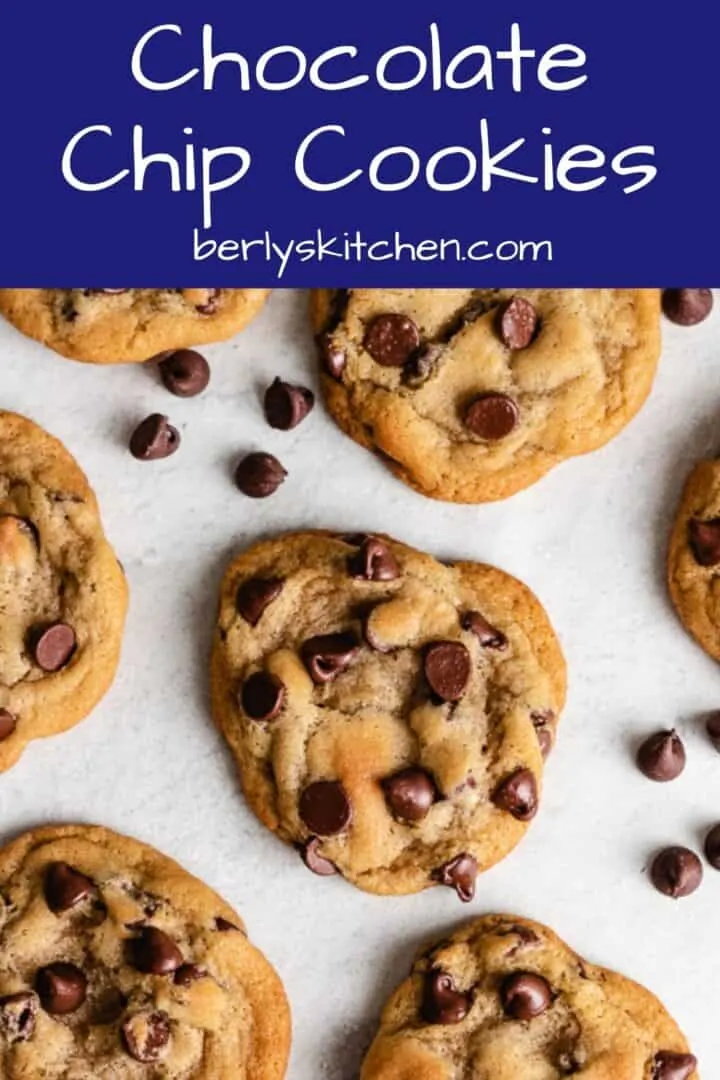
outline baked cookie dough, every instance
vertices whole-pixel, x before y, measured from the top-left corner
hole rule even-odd
[[[30,740],[60,733],[85,718],[110,687],[118,664],[127,603],[127,589],[122,569],[104,536],[96,498],[78,465],[60,442],[25,417],[0,411],[0,772],[14,764]]]
[[[361,1070],[361,1080],[558,1080],[572,1075],[597,1080],[698,1080],[697,1063],[679,1029],[660,1002],[648,990],[617,973],[586,963],[545,926],[512,916],[500,915],[480,918],[418,957],[410,976],[393,995],[383,1013],[378,1034]]]
[[[259,312],[270,290],[251,289],[1,289],[0,294],[0,312],[23,333],[68,358],[102,364],[145,361],[162,353],[226,339],[241,331]]]
[[[668,579],[671,597],[680,618],[688,631],[711,657],[720,660],[720,460],[708,460],[699,463],[690,474],[684,490],[671,537],[668,564]]]
[[[474,503],[503,499],[532,484],[564,459],[594,450],[614,437],[640,409],[652,386],[660,350],[660,290],[473,290],[449,289],[377,290],[316,290],[312,300],[312,315],[321,357],[324,393],[330,410],[340,427],[356,441],[379,455],[400,479],[424,494],[441,500]]]
[[[0,1075],[5,1080],[264,1080],[280,1080],[284,1076],[290,1040],[289,1010],[280,980],[262,954],[249,943],[240,918],[219,896],[168,858],[147,846],[99,827],[69,826],[31,831],[0,852]]]
[[[307,867],[321,876],[339,873],[361,889],[380,894],[408,894],[439,884],[451,887],[464,902],[473,898],[476,876],[504,857],[522,838],[539,806],[544,756],[551,747],[565,696],[565,663],[557,640],[542,606],[524,585],[498,569],[464,561],[449,566],[387,537],[304,532],[259,543],[234,561],[224,575],[211,666],[212,711],[233,752],[247,799],[261,821],[299,851]]]

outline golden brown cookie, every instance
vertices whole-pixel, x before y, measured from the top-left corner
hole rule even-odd
[[[100,827],[70,826],[33,830],[0,851],[0,1076],[5,1080],[219,1080],[280,1080],[284,1076],[290,1041],[289,1010],[281,982],[261,953],[250,944],[238,915],[212,890],[153,848]]]
[[[702,461],[694,468],[687,481],[678,511],[671,538],[668,563],[668,579],[671,597],[678,614],[687,629],[709,655],[720,661],[720,460]]]
[[[361,1070],[361,1080],[560,1080],[573,1075],[594,1080],[698,1080],[697,1063],[679,1029],[657,998],[637,983],[611,971],[586,963],[545,926],[514,916],[500,915],[478,919],[419,956],[408,979],[397,989],[384,1010],[379,1031]]]
[[[268,289],[0,289],[0,312],[23,333],[70,359],[103,364],[146,361],[164,352],[224,340],[239,332],[257,315],[269,294]]]
[[[308,532],[285,535],[253,546],[230,565],[223,580],[211,668],[212,709],[235,757],[245,794],[257,816],[286,842],[297,846],[308,868],[323,876],[338,872],[361,889],[381,894],[407,894],[438,884],[453,887],[463,901],[473,898],[476,876],[506,855],[522,838],[538,808],[545,755],[551,747],[565,696],[565,663],[557,640],[542,606],[524,585],[498,569],[464,561],[449,566],[387,537]]]
[[[127,603],[125,576],[103,533],[97,501],[83,472],[62,444],[27,418],[8,412],[0,412],[0,772],[12,766],[30,741],[69,729],[87,715],[110,687],[118,664]]]
[[[312,315],[322,361],[324,391],[329,408],[340,427],[356,441],[379,455],[400,479],[424,494],[443,500],[472,503],[503,499],[532,484],[563,460],[599,448],[619,432],[640,409],[652,386],[660,350],[660,294],[658,290],[464,290],[452,289],[374,290],[320,290],[313,294]]]

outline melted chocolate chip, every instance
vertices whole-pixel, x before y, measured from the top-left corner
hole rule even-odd
[[[206,300],[202,303],[195,305],[196,311],[202,315],[211,315],[215,313],[218,308],[221,291],[220,289],[206,289]]]
[[[300,798],[299,813],[301,819],[311,833],[320,837],[329,837],[344,832],[352,821],[352,807],[343,785],[338,781],[317,781],[305,788]]]
[[[228,933],[235,932],[240,933],[241,931],[239,927],[235,924],[221,916],[220,916],[215,919],[215,927],[219,932]]]
[[[506,347],[512,350],[522,350],[531,344],[535,337],[539,322],[537,313],[533,305],[526,299],[516,295],[500,310],[498,327],[501,338]]]
[[[433,643],[426,649],[424,659],[424,673],[431,690],[442,702],[457,702],[464,696],[471,674],[471,659],[468,650],[462,643],[446,641]]]
[[[301,856],[306,866],[315,874],[319,876],[335,876],[338,872],[337,867],[329,860],[322,856],[319,849],[322,841],[317,837],[313,837],[300,848]]]
[[[123,1043],[129,1055],[135,1060],[143,1064],[149,1064],[159,1061],[167,1050],[170,1040],[171,1029],[168,1015],[162,1011],[153,1011],[148,1009],[134,1014],[126,1018],[121,1027]]]
[[[259,722],[265,722],[273,720],[279,715],[283,708],[286,698],[286,689],[280,678],[270,673],[261,671],[255,673],[248,678],[243,685],[241,693],[241,706],[248,717]]]
[[[361,542],[360,551],[348,560],[348,568],[350,574],[354,579],[378,582],[397,580],[400,572],[396,559],[385,542],[375,537],[364,537]]]
[[[70,963],[57,962],[40,969],[36,976],[35,987],[44,1010],[52,1015],[67,1015],[79,1009],[85,1001],[87,990],[87,979],[82,970]]]
[[[208,976],[207,970],[196,964],[185,963],[175,972],[173,980],[175,984],[184,988],[188,988],[194,983]]]
[[[416,324],[408,317],[398,314],[384,314],[375,318],[368,327],[364,340],[364,348],[378,364],[388,367],[402,367],[420,346],[420,335]]]
[[[462,853],[445,864],[434,873],[434,878],[441,884],[455,889],[459,898],[463,902],[469,902],[474,898],[476,881],[478,873],[478,863],[474,856],[467,853]]]
[[[481,613],[474,611],[463,613],[461,621],[462,628],[474,634],[478,639],[482,647],[499,651],[507,648],[508,642],[506,636],[490,624]]]
[[[11,1045],[29,1040],[34,1033],[38,1009],[38,999],[35,993],[23,991],[18,993],[0,997],[0,1031]]]
[[[164,356],[160,361],[158,367],[163,384],[173,395],[186,398],[197,396],[207,388],[210,380],[210,367],[204,356],[194,350],[182,349]]]
[[[286,431],[293,429],[304,420],[313,408],[315,399],[312,391],[302,386],[294,386],[276,377],[272,384],[267,389],[264,398],[264,410],[268,424],[275,429]]]
[[[691,289],[663,289],[662,307],[666,317],[675,324],[685,327],[694,326],[705,320],[711,313],[714,301],[711,289],[705,288],[695,288]]]
[[[268,579],[260,578],[254,578],[245,582],[239,587],[236,598],[236,606],[238,612],[246,622],[255,627],[269,605],[276,600],[282,591],[284,583],[281,579],[275,578]]]
[[[9,738],[15,731],[17,724],[17,717],[5,708],[0,708],[0,743]]]
[[[319,685],[332,681],[349,667],[359,652],[360,644],[354,633],[349,632],[337,634],[320,635],[307,640],[301,647],[301,656],[314,682]]]
[[[284,481],[288,474],[277,458],[270,454],[261,452],[254,452],[245,456],[238,464],[235,473],[235,481],[237,486],[242,493],[252,498],[266,498],[275,493]]]
[[[179,431],[169,423],[168,417],[161,414],[151,414],[137,426],[130,439],[129,448],[133,457],[140,461],[147,461],[163,459],[168,457],[177,451],[181,442],[181,437]]]
[[[519,420],[519,409],[513,398],[501,393],[485,393],[475,398],[465,412],[464,421],[465,425],[471,433],[486,441],[498,441],[507,437],[515,428]]]
[[[457,988],[452,976],[442,971],[435,970],[428,973],[425,980],[421,1010],[423,1019],[427,1022],[432,1024],[451,1025],[459,1023],[467,1016],[471,1006],[471,995],[460,992]]]
[[[492,800],[498,808],[509,813],[520,822],[527,822],[534,818],[538,809],[538,792],[535,777],[531,770],[521,768],[502,781],[493,794]]]
[[[538,741],[543,758],[547,758],[552,750],[554,741],[553,736],[552,725],[555,719],[555,713],[551,710],[543,710],[531,712],[531,719],[535,729]]]
[[[49,865],[46,872],[44,882],[44,893],[47,905],[53,913],[59,915],[73,908],[86,899],[96,894],[95,882],[64,862],[56,862]]]
[[[688,529],[690,547],[697,563],[704,567],[714,566],[720,564],[720,518],[705,521],[694,519],[689,522]]]
[[[76,649],[77,642],[74,630],[68,624],[58,622],[43,628],[35,628],[30,634],[34,658],[37,665],[45,672],[52,673],[58,671],[66,665],[72,657]]]
[[[648,778],[657,782],[666,782],[671,781],[679,777],[685,768],[686,760],[685,746],[675,730],[659,732],[649,737],[641,746],[638,751],[636,760],[639,769]]]
[[[401,821],[412,823],[422,821],[428,814],[437,797],[436,787],[430,775],[420,768],[407,768],[384,780],[382,784],[387,804],[393,815]]]
[[[652,883],[658,891],[672,898],[682,898],[690,895],[698,889],[702,881],[703,875],[702,863],[696,854],[688,849],[678,846],[673,846],[665,849],[657,854],[650,867],[650,875]]]
[[[145,974],[160,975],[166,975],[174,973],[183,963],[183,955],[171,937],[161,930],[152,926],[146,926],[141,929],[139,936],[130,943],[130,950],[133,966],[139,971]]]
[[[501,988],[501,997],[503,1008],[506,1014],[518,1020],[528,1021],[540,1015],[546,1011],[552,1002],[552,993],[549,985],[545,979],[533,973],[521,972],[508,976],[504,981]]]
[[[696,1069],[698,1064],[695,1056],[691,1054],[660,1051],[653,1058],[651,1080],[688,1080]]]

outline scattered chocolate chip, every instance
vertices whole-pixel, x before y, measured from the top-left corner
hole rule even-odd
[[[647,778],[657,782],[666,782],[671,781],[679,777],[685,768],[686,760],[686,752],[682,741],[675,730],[659,732],[649,737],[640,747],[637,753],[637,764],[639,769]]]
[[[345,368],[347,360],[345,352],[335,344],[332,334],[328,333],[323,333],[318,340],[318,346],[325,370],[329,375],[338,380],[340,379]]]
[[[235,482],[240,491],[251,498],[266,498],[275,493],[284,481],[288,474],[277,458],[270,454],[262,452],[254,452],[245,456],[239,463],[235,472]]]
[[[11,712],[4,708],[0,708],[0,743],[9,738],[15,731],[17,724],[17,718]]]
[[[246,622],[255,627],[269,605],[278,598],[283,588],[283,580],[276,578],[269,579],[255,578],[245,582],[239,587],[236,598],[236,606],[238,612]]]
[[[168,1047],[171,1032],[169,1017],[164,1011],[144,1010],[126,1018],[121,1027],[123,1041],[128,1054],[135,1060],[143,1064],[158,1062],[164,1055]]]
[[[320,635],[307,640],[301,647],[301,656],[315,684],[323,684],[332,681],[351,664],[359,652],[360,644],[355,634],[351,632],[336,634]]]
[[[259,722],[273,721],[281,712],[286,700],[286,689],[280,678],[270,673],[261,671],[253,674],[244,682],[241,693],[241,706],[248,717]]]
[[[676,324],[685,327],[693,326],[705,320],[712,311],[714,299],[711,289],[705,288],[693,289],[663,289],[663,309],[666,317]]]
[[[140,931],[139,936],[130,942],[130,950],[133,966],[139,971],[145,974],[160,975],[166,975],[174,973],[184,963],[181,951],[171,937],[161,930],[152,926],[145,926]]]
[[[652,1065],[653,1070],[651,1076],[651,1080],[688,1080],[696,1069],[698,1063],[696,1057],[690,1054],[661,1051],[655,1055]]]
[[[714,566],[720,563],[720,517],[707,521],[702,521],[695,519],[690,521],[688,527],[690,547],[698,564],[704,567]]]
[[[49,865],[46,872],[44,882],[44,893],[47,905],[54,914],[61,914],[73,908],[87,898],[94,895],[96,891],[94,882],[90,879],[64,862],[56,862]]]
[[[173,980],[176,985],[186,988],[206,977],[208,973],[206,969],[196,964],[185,963],[175,972]]]
[[[352,577],[361,580],[378,582],[396,580],[399,576],[399,568],[396,560],[386,543],[376,537],[366,537],[362,540],[359,552],[348,560],[348,568]]]
[[[25,991],[0,997],[0,1031],[11,1045],[29,1040],[34,1033],[38,1009],[38,999],[35,993]]]
[[[527,1021],[543,1014],[548,1008],[552,1001],[552,991],[547,981],[539,975],[527,972],[520,972],[508,976],[503,982],[500,990],[503,1009],[506,1014],[518,1020]]]
[[[37,971],[35,987],[44,1010],[52,1015],[67,1015],[79,1009],[85,1001],[87,990],[87,979],[82,970],[70,963],[56,962]]]
[[[508,644],[506,636],[494,627],[478,611],[471,611],[463,614],[461,621],[462,628],[474,634],[478,639],[483,648],[495,650],[504,650]]]
[[[462,853],[445,864],[436,871],[433,876],[441,884],[455,889],[459,898],[463,902],[469,902],[474,898],[476,881],[478,873],[478,863],[474,856],[467,853]]]
[[[319,876],[335,876],[338,872],[337,867],[329,860],[322,856],[319,849],[322,841],[317,837],[313,837],[300,847],[301,856],[306,866],[315,874]]]
[[[514,350],[522,350],[531,344],[536,334],[539,322],[537,313],[533,305],[526,299],[516,295],[500,310],[498,326],[501,339],[507,348]]]
[[[312,391],[302,386],[291,385],[277,377],[267,389],[264,398],[264,409],[267,422],[272,428],[285,431],[293,429],[302,422],[313,408],[315,399]]]
[[[528,822],[534,818],[538,809],[538,794],[535,776],[529,769],[520,768],[499,784],[491,799],[498,808],[509,813],[520,822]]]
[[[426,975],[421,1009],[423,1019],[427,1022],[433,1024],[450,1025],[459,1023],[465,1018],[471,1007],[471,996],[458,990],[451,975],[441,971],[433,970]]]
[[[422,821],[428,814],[437,797],[436,787],[430,775],[420,768],[407,768],[382,781],[382,785],[388,806],[394,816],[402,821],[411,823]]]
[[[352,820],[352,808],[344,787],[339,781],[319,781],[311,784],[302,792],[299,805],[299,816],[310,832],[320,837],[328,837],[336,835],[346,830]]]
[[[425,651],[423,667],[426,679],[433,693],[441,700],[447,702],[457,702],[464,696],[471,674],[471,660],[469,652],[463,643],[446,641],[431,644]]]
[[[475,398],[465,412],[464,423],[471,433],[486,441],[498,441],[505,438],[514,430],[519,420],[519,410],[516,402],[510,396],[500,393],[485,393]]]
[[[667,896],[674,898],[680,898],[688,896],[695,892],[701,884],[703,876],[703,868],[699,857],[688,849],[678,846],[671,846],[658,853],[651,864],[650,871],[651,881],[657,890]]]
[[[418,389],[426,383],[438,367],[440,359],[445,351],[445,345],[437,343],[429,343],[406,363],[403,374],[403,381],[412,389]]]
[[[367,329],[364,340],[364,347],[376,362],[386,367],[402,367],[420,346],[420,335],[417,325],[409,318],[399,314],[384,314],[375,318]]]
[[[221,916],[220,916],[215,919],[216,928],[219,932],[228,933],[234,932],[241,933],[240,929],[237,925]]]
[[[175,453],[180,446],[181,438],[179,431],[169,423],[168,417],[160,414],[152,414],[139,424],[132,435],[129,444],[130,453],[138,460],[145,461],[163,459]]]
[[[176,396],[187,398],[199,395],[207,388],[210,380],[210,367],[205,357],[196,351],[189,349],[182,349],[164,355],[158,365],[160,376],[166,389]]]
[[[717,825],[709,831],[705,840],[704,849],[707,860],[714,869],[720,870],[720,825]]]
[[[77,643],[74,630],[68,624],[58,622],[43,628],[37,628],[31,632],[32,650],[36,664],[45,672],[50,673],[58,671],[67,664],[75,652]]]
[[[716,750],[720,751],[720,710],[710,714],[706,720],[706,732]]]

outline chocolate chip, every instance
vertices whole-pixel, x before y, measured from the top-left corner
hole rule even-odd
[[[464,696],[471,674],[471,659],[468,650],[462,643],[446,641],[433,643],[425,651],[423,667],[426,679],[433,693],[441,700],[447,702],[457,702]]]
[[[476,881],[478,873],[478,863],[474,856],[467,853],[462,853],[445,864],[436,871],[433,876],[440,884],[455,889],[459,898],[463,902],[469,902],[474,898]]]
[[[202,303],[195,305],[197,313],[204,315],[210,315],[215,313],[218,307],[218,303],[221,291],[220,289],[209,289],[205,290],[207,295],[206,300]]]
[[[56,962],[37,971],[35,986],[44,1010],[52,1015],[66,1015],[76,1011],[85,1003],[87,988],[87,979],[82,970],[70,963]]]
[[[651,1080],[688,1080],[696,1069],[698,1063],[696,1057],[691,1054],[662,1051],[655,1055],[652,1065],[653,1070],[651,1076]]]
[[[693,289],[664,289],[662,298],[663,308],[666,317],[676,324],[685,327],[693,326],[705,320],[712,311],[714,299],[711,289],[705,288]]]
[[[538,809],[538,796],[537,785],[534,774],[528,769],[520,768],[499,784],[491,799],[498,808],[509,813],[520,822],[528,822],[534,818]]]
[[[351,664],[359,652],[360,644],[355,634],[351,632],[316,636],[306,641],[301,647],[301,656],[315,684],[323,684],[332,681]]]
[[[706,720],[706,730],[709,738],[716,750],[720,751],[720,710],[710,714]]]
[[[554,742],[553,736],[552,725],[555,719],[555,713],[551,710],[531,712],[531,719],[535,729],[538,741],[543,758],[547,758],[552,750]]]
[[[286,700],[286,688],[280,679],[273,674],[261,671],[253,674],[244,682],[241,693],[241,706],[248,717],[259,722],[273,721],[281,712]]]
[[[704,849],[707,860],[714,869],[720,870],[720,825],[717,825],[709,831],[705,840]]]
[[[352,820],[352,808],[344,787],[339,781],[319,781],[311,784],[302,792],[299,805],[300,818],[312,834],[322,837],[328,837],[336,835],[346,830]]]
[[[519,409],[513,398],[501,393],[485,393],[475,398],[465,412],[464,423],[471,433],[486,441],[499,441],[506,437],[514,430],[519,420]]]
[[[235,482],[240,491],[251,498],[266,498],[275,493],[284,481],[288,474],[277,458],[270,454],[262,452],[255,452],[247,455],[239,463],[235,472]]]
[[[168,417],[160,414],[152,414],[139,424],[132,435],[129,444],[130,453],[138,460],[145,461],[163,459],[175,453],[180,446],[181,438],[179,431],[169,423]]]
[[[538,315],[533,305],[526,299],[516,295],[500,310],[498,323],[500,336],[506,347],[512,350],[521,350],[530,345],[535,337],[538,326]]]
[[[277,377],[266,391],[264,399],[264,410],[268,424],[275,429],[286,431],[294,428],[302,422],[313,408],[315,399],[312,391],[302,386],[291,385]]]
[[[714,566],[720,563],[720,517],[707,521],[702,521],[695,519],[690,521],[688,527],[690,547],[698,564],[704,567]]]
[[[138,937],[130,942],[130,950],[133,966],[139,971],[145,974],[160,975],[166,975],[174,973],[183,963],[183,957],[181,951],[171,937],[161,930],[152,926],[146,926],[141,929]]]
[[[465,1018],[471,1007],[471,996],[458,990],[451,975],[441,971],[435,970],[426,974],[421,1010],[423,1019],[427,1022],[433,1024],[450,1025],[459,1023]]]
[[[182,349],[164,356],[158,366],[161,379],[166,389],[176,396],[185,398],[197,396],[207,388],[210,380],[210,367],[204,356],[192,349]]]
[[[318,340],[318,345],[321,357],[325,370],[329,375],[337,380],[340,379],[345,368],[347,360],[345,352],[335,343],[332,334],[328,333],[323,333]]]
[[[406,363],[403,375],[403,382],[412,389],[418,389],[426,383],[438,367],[441,358],[445,351],[445,345],[437,343],[429,343]]]
[[[56,862],[49,865],[46,872],[44,882],[44,893],[47,905],[54,914],[61,914],[73,908],[87,898],[95,894],[96,889],[93,881],[64,862]]]
[[[474,634],[478,639],[483,648],[495,650],[504,650],[508,644],[506,636],[490,624],[481,613],[474,611],[463,613],[461,621],[462,628]]]
[[[685,746],[675,730],[659,732],[649,737],[640,747],[637,753],[637,765],[641,772],[648,778],[657,782],[667,782],[676,779],[683,772],[686,762]]]
[[[382,781],[382,785],[387,803],[394,816],[404,822],[418,822],[423,820],[429,812],[437,797],[435,784],[428,773],[418,768],[407,768]]]
[[[503,981],[500,992],[503,1009],[507,1015],[519,1020],[528,1021],[544,1013],[552,1003],[552,991],[546,980],[538,975],[526,972],[521,972],[510,975]]]
[[[9,738],[15,731],[17,724],[17,718],[11,712],[4,708],[0,708],[0,743]]]
[[[306,866],[315,874],[319,876],[335,876],[338,872],[337,867],[329,860],[322,856],[319,849],[322,841],[317,837],[313,837],[300,847],[301,856]]]
[[[678,898],[689,896],[699,888],[703,877],[703,869],[701,861],[694,852],[679,846],[671,846],[658,853],[651,864],[650,871],[651,881],[658,891],[669,897]]]
[[[352,577],[361,580],[380,582],[396,580],[399,576],[400,571],[396,560],[386,543],[374,537],[367,537],[362,540],[359,552],[348,560],[348,568]]]
[[[68,663],[76,649],[76,637],[72,628],[64,623],[58,622],[43,628],[36,628],[31,633],[33,655],[36,663],[43,671],[50,673],[58,671]]]
[[[400,314],[384,314],[375,318],[367,329],[364,340],[364,347],[376,362],[386,367],[402,367],[410,357],[420,346],[420,336],[418,328],[411,319]]]
[[[196,982],[208,976],[207,970],[195,964],[185,963],[175,972],[173,981],[176,985],[187,988]]]
[[[128,1053],[133,1059],[143,1064],[154,1063],[162,1058],[169,1044],[171,1031],[168,1015],[162,1011],[152,1011],[148,1009],[126,1018],[121,1027],[123,1042]]]
[[[251,626],[255,627],[269,605],[278,598],[283,588],[283,580],[276,578],[254,578],[245,582],[239,587],[236,598],[237,611]]]
[[[215,919],[216,929],[220,932],[227,933],[234,932],[241,933],[240,928],[235,924],[221,916],[220,916]]]
[[[38,997],[32,992],[23,991],[0,998],[0,1031],[10,1045],[29,1040],[34,1033],[38,1009]]]

